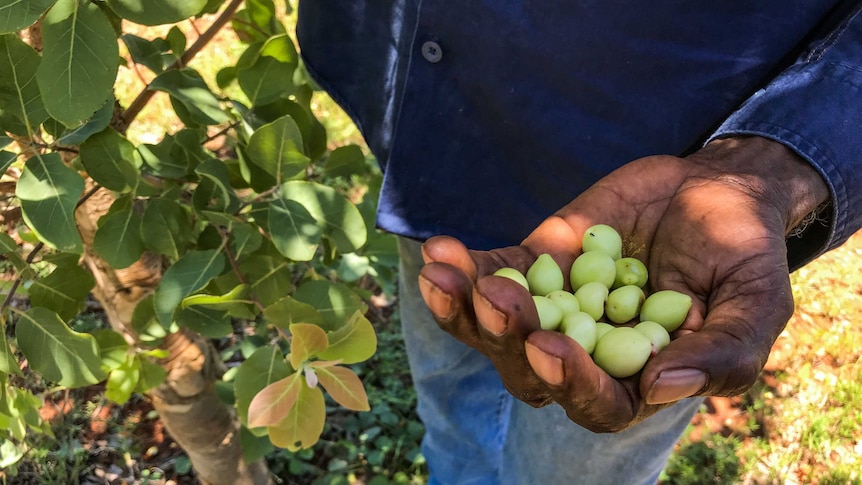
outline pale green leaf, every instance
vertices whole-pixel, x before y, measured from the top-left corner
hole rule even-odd
[[[327,333],[329,341],[329,347],[317,355],[318,359],[331,360],[340,360],[345,364],[351,364],[365,361],[377,351],[377,337],[372,324],[360,311],[356,311],[347,323],[338,329]]]
[[[290,354],[291,364],[295,369],[299,369],[304,362],[327,348],[329,344],[326,332],[320,327],[316,325],[303,323],[290,324],[289,330],[291,334],[291,350]]]
[[[273,425],[285,418],[296,402],[303,384],[301,373],[296,372],[285,378],[274,382],[257,393],[250,403],[248,410],[248,426],[252,428]]]
[[[92,116],[111,96],[119,65],[119,51],[114,30],[106,16],[96,4],[83,0],[60,0],[49,10],[43,21],[43,56],[37,71],[36,78],[48,113],[54,118],[68,126],[75,126]]]
[[[201,289],[213,278],[217,276],[223,271],[226,262],[223,254],[217,250],[207,250],[205,251],[189,251],[176,262],[166,270],[154,296],[154,303],[157,317],[161,325],[168,327],[172,320],[173,313],[185,297]]]
[[[33,132],[48,116],[36,80],[36,73],[41,61],[38,53],[16,36],[11,34],[0,36],[0,93],[0,109],[8,115],[13,115],[25,128],[29,132]],[[2,7],[0,7],[0,18],[2,18]]]
[[[5,374],[23,375],[19,367],[17,359],[12,350],[6,334],[6,325],[5,318],[0,314],[0,373]]]
[[[323,431],[326,416],[325,401],[323,394],[319,387],[311,388],[302,384],[297,401],[284,420],[268,428],[270,439],[276,446],[293,451],[310,448],[318,441]]]
[[[324,322],[322,315],[318,312],[316,308],[306,303],[301,302],[289,296],[285,296],[265,308],[263,313],[268,323],[282,329],[288,330],[293,323],[307,323],[322,326]]]
[[[136,185],[137,171],[136,159],[138,158],[134,145],[111,127],[101,132],[93,135],[80,146],[80,159],[89,176],[102,186],[111,190],[119,192],[124,192]]]
[[[25,221],[37,236],[50,247],[63,251],[81,253],[83,249],[74,216],[75,207],[84,189],[84,181],[78,173],[64,165],[58,152],[45,155],[35,155],[28,160],[16,186],[16,195],[21,202],[22,213]]]
[[[33,280],[28,290],[32,305],[38,307],[44,307],[57,313],[63,321],[67,321],[84,310],[89,291],[95,286],[95,281],[91,273],[76,264],[62,264],[46,277]]]
[[[227,293],[220,295],[196,294],[184,298],[181,304],[181,308],[186,308],[192,306],[200,305],[215,309],[226,310],[231,306],[240,303],[244,304],[250,302],[246,297],[248,290],[248,285],[244,284],[240,284]]]
[[[30,365],[46,379],[69,388],[81,387],[97,383],[105,377],[101,364],[97,342],[92,335],[75,332],[68,327],[55,312],[35,306],[21,315],[17,323],[16,332],[19,347],[27,358]]]
[[[149,200],[142,216],[141,231],[141,236],[146,248],[169,257],[173,260],[177,260],[192,240],[192,229],[188,214],[180,204],[170,199],[154,198]]]
[[[249,161],[257,166],[275,178],[277,182],[288,179],[301,173],[308,167],[310,160],[302,151],[303,145],[301,132],[295,121],[289,116],[284,116],[257,129],[250,137],[245,153]]]
[[[345,367],[339,366],[322,365],[316,366],[313,362],[311,365],[315,370],[319,383],[336,402],[345,408],[356,411],[370,411],[370,406],[368,400],[367,394],[361,381],[357,375],[351,370]]]
[[[255,395],[267,386],[272,383],[290,376],[291,370],[287,364],[281,351],[276,346],[266,346],[258,349],[240,365],[234,379],[237,413],[241,421],[247,424],[249,406]]]
[[[280,253],[293,261],[308,261],[313,258],[321,238],[323,231],[316,220],[302,204],[296,201],[282,198],[277,198],[270,203],[267,222],[273,243]]]
[[[119,16],[138,24],[151,26],[175,23],[200,13],[207,4],[207,0],[108,0],[108,5]]]
[[[129,354],[130,345],[121,334],[109,329],[98,329],[92,333],[99,346],[102,365],[102,369],[106,372],[108,372],[119,367],[125,363]]]
[[[0,34],[13,33],[25,28],[35,23],[48,8],[55,3],[56,0],[3,0],[0,4]],[[1,69],[0,72],[7,72]]]
[[[358,209],[341,194],[331,187],[313,182],[303,181],[291,181],[283,184],[280,190],[280,197],[301,203],[322,227],[324,235],[331,239],[340,253],[354,252],[366,243],[367,233],[365,223]]]
[[[302,283],[296,290],[293,297],[316,308],[326,323],[324,330],[335,330],[345,325],[356,311],[365,312],[366,306],[360,297],[346,286],[342,284],[325,280],[312,280]]]
[[[133,209],[126,209],[107,215],[102,219],[93,239],[93,249],[98,255],[114,268],[120,269],[125,268],[139,260],[144,250],[144,243],[141,236],[141,219]]]
[[[28,448],[25,444],[17,445],[12,441],[6,438],[1,445],[0,443],[0,470],[4,470],[8,469],[23,458],[25,452]]]
[[[293,42],[289,36],[285,34],[271,37],[259,48],[251,45],[237,63],[237,79],[240,87],[254,105],[267,104],[281,97],[291,95],[295,88],[291,80],[298,63],[298,56]]]
[[[140,363],[140,377],[138,381],[138,385],[135,391],[143,393],[162,384],[165,381],[167,374],[163,367],[151,361],[146,357],[139,355],[137,357]]]
[[[106,398],[120,405],[126,403],[138,385],[141,375],[141,367],[140,362],[136,356],[130,355],[121,365],[111,371],[106,382],[105,393]]]

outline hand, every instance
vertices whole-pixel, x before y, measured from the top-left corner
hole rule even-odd
[[[598,433],[623,430],[680,399],[695,395],[736,395],[751,386],[764,365],[772,345],[794,311],[786,257],[785,235],[829,196],[828,188],[813,167],[781,144],[757,137],[716,140],[689,157],[653,156],[633,161],[608,175],[540,225],[521,245],[487,252],[471,251],[451,237],[435,237],[422,246],[425,263],[419,278],[422,294],[441,328],[485,355],[494,363],[509,393],[536,407],[557,401],[572,421]],[[505,265],[525,271],[541,253],[550,253],[566,273],[580,250],[581,236],[590,225],[603,222],[616,228],[624,239],[624,253],[648,262],[650,290],[673,289],[693,296],[693,307],[671,344],[649,361],[639,375],[617,381],[598,368],[578,344],[561,333],[541,330],[531,297],[518,283],[490,274]]]

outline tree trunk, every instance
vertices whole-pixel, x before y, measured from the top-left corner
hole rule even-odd
[[[160,363],[168,374],[165,382],[148,393],[167,431],[188,455],[202,485],[254,485],[271,484],[268,470],[263,460],[248,464],[243,461],[239,433],[240,425],[234,411],[219,400],[215,390],[215,382],[223,370],[223,366],[215,350],[207,339],[193,332],[184,329],[166,337],[161,347],[169,353]],[[162,276],[162,261],[158,255],[146,254],[130,267],[119,270],[112,269],[91,250],[93,236],[97,227],[98,218],[105,214],[113,201],[112,195],[106,190],[99,190],[76,211],[76,217],[85,245],[84,261],[95,277],[96,283],[93,294],[103,307],[113,329],[121,333],[132,345],[138,341],[132,327],[132,314],[137,303],[154,291]]]

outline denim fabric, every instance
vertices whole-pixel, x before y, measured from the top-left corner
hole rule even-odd
[[[655,483],[673,447],[702,402],[700,398],[688,399],[666,409],[628,430],[613,434],[595,434],[569,421],[562,408],[556,405],[535,409],[511,397],[504,389],[490,361],[480,354],[439,329],[427,309],[418,290],[417,279],[422,263],[419,242],[401,238],[400,307],[404,336],[413,378],[419,401],[418,412],[427,431],[421,447],[430,467],[432,485],[578,485],[634,485]]]

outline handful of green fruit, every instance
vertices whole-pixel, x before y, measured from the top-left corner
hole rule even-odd
[[[621,256],[622,240],[617,231],[608,225],[599,224],[589,228],[584,234],[582,244],[583,253],[573,262],[569,276],[572,293],[564,289],[564,273],[549,254],[541,254],[524,275],[514,268],[502,268],[493,274],[512,279],[526,288],[533,296],[542,329],[559,331],[575,340],[591,355],[595,363],[612,377],[621,378],[632,376],[641,370],[649,358],[670,343],[670,334],[683,323],[692,305],[691,296],[672,290],[660,290],[647,296],[643,289],[648,280],[647,268],[639,259]]]

